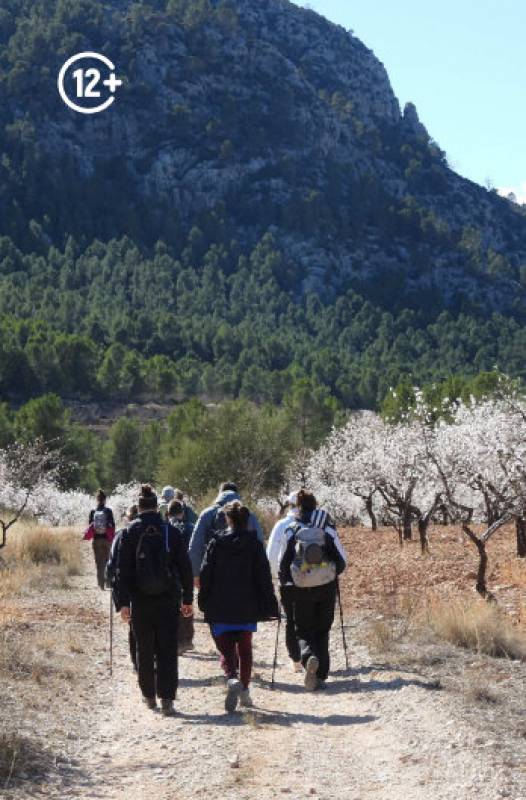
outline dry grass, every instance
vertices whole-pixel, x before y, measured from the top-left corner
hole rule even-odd
[[[28,562],[35,565],[59,565],[65,567],[68,575],[80,575],[81,563],[81,557],[78,536],[69,531],[53,530],[46,528],[32,528],[23,535],[18,537],[15,547],[15,556],[18,561]]]
[[[427,622],[437,636],[459,647],[495,657],[502,657],[519,660],[526,660],[526,638],[509,617],[497,607],[481,601],[477,601],[470,604],[458,601],[438,602],[429,605],[427,612]]]
[[[34,525],[22,525],[15,529],[8,540],[8,544],[2,554],[0,565],[0,599],[53,589],[69,589],[68,577],[80,574],[81,568],[81,549],[78,535],[68,530],[42,528]]]

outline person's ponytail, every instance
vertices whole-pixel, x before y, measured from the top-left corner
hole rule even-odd
[[[150,484],[143,484],[141,488],[138,504],[140,510],[155,510],[158,505],[158,501],[157,496],[154,491]]]
[[[247,529],[250,516],[250,512],[248,508],[242,505],[238,500],[225,506],[224,510],[227,520],[235,531],[242,531]]]

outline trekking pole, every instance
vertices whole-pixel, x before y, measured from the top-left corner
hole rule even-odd
[[[281,606],[279,612],[278,622],[276,634],[274,656],[272,674],[271,685],[271,689],[274,690],[275,679],[275,675],[277,664],[277,658],[279,637],[281,624]]]
[[[343,646],[345,657],[345,663],[347,671],[349,669],[349,665],[347,645],[345,632],[344,625],[344,619],[342,606],[340,588],[339,581],[337,578],[336,583],[337,595],[339,607],[341,628],[342,636]]]
[[[111,591],[109,592],[110,602],[109,630],[110,640],[110,649],[109,670],[109,674],[111,678],[113,674],[113,613],[114,609],[113,602],[113,595]]]

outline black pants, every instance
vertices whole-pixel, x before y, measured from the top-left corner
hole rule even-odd
[[[178,642],[179,646],[184,647],[193,644],[194,634],[194,617],[186,618],[180,615],[178,625]]]
[[[133,631],[136,641],[137,664],[139,685],[144,696],[151,698],[157,696],[162,699],[175,700],[178,683],[178,663],[177,642],[179,605],[173,598],[136,596],[132,599],[131,616]]]
[[[294,594],[297,587],[292,586],[280,586],[280,596],[282,607],[286,616],[286,645],[289,656],[293,662],[299,662],[301,658],[300,648],[296,634],[294,615]]]
[[[306,589],[296,589],[294,596],[294,615],[297,635],[301,651],[301,661],[305,667],[310,655],[314,655],[319,659],[318,679],[325,680],[328,676],[330,667],[329,644],[329,635],[334,619],[336,596],[336,581],[323,586]]]
[[[130,623],[128,633],[128,640],[130,656],[134,670],[137,671],[137,646],[135,637],[132,625]]]

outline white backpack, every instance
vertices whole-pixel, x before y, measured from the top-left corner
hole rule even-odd
[[[289,528],[293,534],[295,552],[290,571],[292,580],[295,586],[299,588],[310,588],[329,584],[335,580],[337,573],[335,563],[326,557],[326,535],[325,526],[327,522],[327,515],[323,512],[316,512],[310,524],[300,522]]]

